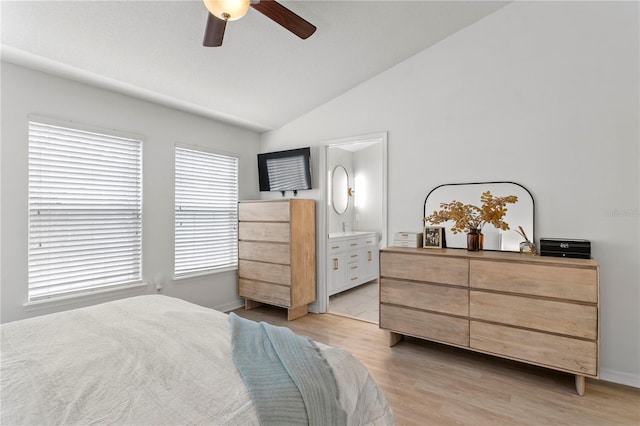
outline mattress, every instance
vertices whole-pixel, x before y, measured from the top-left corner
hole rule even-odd
[[[179,425],[183,424],[248,425],[259,424],[259,417],[248,389],[233,361],[229,315],[159,294],[131,298],[9,323],[1,325],[0,423],[4,425],[93,424]],[[317,348],[330,367],[336,380],[339,403],[346,412],[346,425],[393,425],[393,415],[381,391],[362,364],[346,351],[317,343]]]

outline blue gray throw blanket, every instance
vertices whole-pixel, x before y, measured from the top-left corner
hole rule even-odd
[[[263,322],[259,323],[245,319],[231,313],[230,317],[233,359],[250,393],[262,425],[346,425],[347,417],[339,402],[336,380],[330,367],[313,341],[307,337],[297,335],[287,328],[273,326]]]

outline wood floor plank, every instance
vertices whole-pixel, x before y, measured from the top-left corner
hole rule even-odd
[[[573,375],[485,355],[408,337],[393,347],[388,347],[389,335],[375,324],[330,314],[309,314],[294,321],[287,321],[286,310],[266,305],[249,311],[241,309],[233,311],[244,318],[290,327],[296,333],[308,336],[319,342],[346,349],[362,362],[383,391],[393,410],[397,425],[605,425],[640,425],[640,389],[587,378],[585,396],[576,395]]]

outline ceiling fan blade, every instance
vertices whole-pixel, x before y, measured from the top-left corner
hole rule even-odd
[[[282,26],[299,37],[305,39],[312,35],[316,31],[316,27],[290,10],[273,0],[261,0],[257,3],[251,3],[251,7],[252,7],[269,18]]]
[[[225,30],[227,21],[220,19],[213,15],[214,14],[209,13],[206,28],[203,42],[203,46],[210,47],[217,47],[222,45]]]

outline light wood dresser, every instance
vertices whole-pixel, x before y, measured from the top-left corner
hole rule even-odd
[[[314,302],[316,297],[316,253],[315,201],[310,199],[287,199],[272,201],[239,201],[238,283],[239,295],[245,298],[245,309],[251,309],[263,303],[283,307],[288,310],[288,320],[293,320],[308,313],[308,304]]]
[[[599,265],[591,260],[544,257],[508,252],[470,252],[459,249],[422,249],[392,247],[380,251],[380,327],[390,331],[390,346],[394,346],[406,335],[435,341],[484,353],[575,374],[577,394],[583,395],[585,390],[585,377],[599,377]]]

